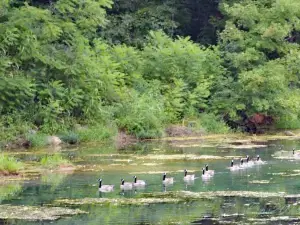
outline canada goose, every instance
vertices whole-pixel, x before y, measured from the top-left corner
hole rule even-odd
[[[232,171],[236,171],[241,169],[238,165],[234,165],[234,160],[231,160],[231,163],[229,169]]]
[[[294,148],[293,149],[293,156],[299,158],[300,156],[300,154],[298,150],[297,152],[295,148]],[[296,152],[295,153],[295,151],[296,151]]]
[[[248,167],[252,167],[254,164],[252,160],[251,162],[249,155],[247,155],[246,158],[246,166]]]
[[[184,171],[184,179],[183,177],[184,181],[190,181],[195,179],[195,175],[194,174],[188,175],[186,174],[188,173],[186,169]]]
[[[102,179],[100,179],[102,178],[98,179],[99,183],[99,191],[102,192],[112,192],[114,189],[114,185],[102,185]]]
[[[265,162],[261,160],[260,156],[258,155],[257,154],[256,161],[253,162],[256,164],[264,164]]]
[[[205,168],[202,168],[202,178],[205,179],[212,178],[210,177],[212,176],[207,173],[205,173]]]
[[[174,180],[173,177],[167,178],[166,177],[166,173],[163,174],[163,179],[162,183],[165,185],[173,184]]]
[[[137,180],[137,176],[132,177],[134,178],[133,186],[138,187],[144,187],[146,184],[147,183],[143,180]]]
[[[213,176],[214,174],[214,170],[209,170],[208,168],[208,164],[206,164],[205,167],[205,173],[210,175]]]
[[[125,180],[123,179],[121,179],[121,183],[120,188],[123,190],[132,190],[133,186],[133,184],[129,182],[125,182]]]

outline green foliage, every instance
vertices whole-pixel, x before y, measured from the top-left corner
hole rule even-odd
[[[159,96],[154,92],[149,91],[139,95],[135,92],[131,92],[127,99],[123,103],[116,107],[116,118],[118,127],[125,130],[131,134],[133,134],[139,138],[149,138],[158,137],[162,135],[165,116],[164,114],[163,101],[159,100],[161,96]]]
[[[79,135],[76,133],[72,131],[67,131],[69,132],[66,132],[60,135],[59,136],[62,141],[69,144],[75,144],[79,142]]]
[[[165,124],[176,123],[187,117],[199,117],[204,128],[211,132],[228,132],[218,117],[238,120],[241,113],[249,116],[255,113],[265,113],[275,118],[279,127],[290,127],[286,118],[299,118],[300,104],[296,104],[300,99],[299,53],[300,33],[300,3],[296,0],[285,1],[281,0],[247,1],[225,0],[218,6],[218,1],[199,0],[135,1],[117,0],[112,8],[112,0],[58,0],[51,3],[36,1],[11,1],[4,0],[0,4],[0,141],[12,141],[17,136],[26,136],[34,146],[44,146],[43,134],[29,135],[29,130],[33,128],[44,134],[60,134],[64,141],[70,143],[108,139],[117,133],[117,129],[124,130],[141,138],[161,136]],[[87,124],[87,128],[76,130],[74,124]],[[206,44],[213,43],[218,45],[205,47],[191,40]],[[219,31],[218,42],[215,35]]]
[[[300,118],[298,117],[294,118],[296,117],[282,116],[279,121],[277,121],[276,127],[280,129],[300,129]]]
[[[213,134],[225,134],[230,132],[230,129],[222,119],[215,115],[210,113],[201,113],[196,121],[196,129],[204,129],[205,131],[205,132]]]
[[[20,136],[28,133],[28,131],[32,128],[32,124],[26,120],[22,114],[14,113],[13,114],[5,115],[0,116],[0,146],[5,144],[8,142],[14,141]]]
[[[0,173],[9,174],[17,174],[23,166],[21,162],[18,162],[15,158],[3,155],[2,153],[0,156]]]
[[[61,166],[71,165],[70,161],[66,159],[65,159],[59,154],[56,154],[52,155],[47,155],[41,158],[40,162],[41,166],[42,166],[48,169],[55,169]]]
[[[34,134],[28,134],[26,137],[26,138],[30,143],[32,147],[45,147],[47,144],[47,135],[43,133],[38,132]]]
[[[80,142],[97,142],[105,140],[110,140],[111,137],[115,135],[116,135],[116,129],[107,125],[103,124],[97,124],[85,127],[84,127],[76,131],[76,134]]]

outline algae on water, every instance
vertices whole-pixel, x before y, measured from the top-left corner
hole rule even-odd
[[[0,219],[12,219],[29,220],[33,221],[52,220],[56,220],[64,216],[69,216],[79,214],[88,213],[78,209],[70,209],[63,207],[47,207],[25,206],[20,206],[4,205],[0,205]]]
[[[135,206],[141,205],[145,205],[163,203],[177,203],[181,200],[180,199],[172,198],[128,198],[124,199],[118,198],[85,198],[81,199],[63,199],[55,200],[55,203],[61,204],[74,205],[95,205],[93,204],[100,205],[114,205],[118,206],[127,205],[137,205]]]

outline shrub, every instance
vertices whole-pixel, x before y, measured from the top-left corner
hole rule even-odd
[[[0,146],[5,144],[8,142],[16,140],[18,137],[26,133],[31,129],[32,125],[27,121],[23,119],[22,115],[15,113],[14,114],[8,115],[1,115],[0,118]]]
[[[78,135],[78,139],[80,142],[99,141],[108,140],[113,137],[112,136],[116,135],[116,130],[114,127],[110,127],[105,125],[98,124],[96,125],[84,128],[82,128],[76,131],[76,134]]]
[[[163,133],[163,129],[165,117],[163,102],[160,96],[150,91],[139,95],[132,91],[130,98],[126,99],[122,105],[117,108],[116,116],[117,122],[118,127],[139,138],[152,138],[161,136]]]
[[[217,116],[213,114],[209,113],[204,113],[200,114],[198,119],[196,120],[196,124],[195,128],[197,129],[201,128],[205,130],[207,133],[218,134],[225,134],[229,132],[230,132],[230,128],[228,127],[224,121]]]
[[[62,141],[69,144],[75,144],[79,142],[79,137],[78,133],[76,133],[73,131],[68,131],[70,132],[66,132],[60,135],[59,136]]]
[[[282,129],[299,129],[300,127],[300,118],[296,117],[283,116],[283,118],[282,116],[278,122],[277,120],[276,126],[277,128]]]
[[[38,133],[34,134],[30,134],[26,135],[26,138],[30,143],[32,147],[45,147],[47,144],[47,135],[43,133]]]
[[[22,163],[17,161],[15,158],[7,156],[1,155],[0,156],[0,174],[2,173],[7,175],[10,174],[18,174],[20,170],[22,167]]]

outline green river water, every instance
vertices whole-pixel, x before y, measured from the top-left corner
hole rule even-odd
[[[175,146],[165,142],[145,142],[124,150],[117,150],[109,146],[85,146],[63,149],[58,152],[81,168],[71,173],[44,173],[34,180],[18,181],[0,184],[0,205],[37,206],[56,206],[80,209],[88,213],[64,217],[54,221],[37,221],[10,219],[0,219],[0,224],[57,224],[61,225],[70,224],[180,224],[300,224],[300,204],[298,207],[298,197],[288,198],[281,196],[300,194],[300,161],[292,157],[292,148],[300,149],[300,141],[296,140],[272,141],[267,143],[268,147],[260,147],[248,149],[225,148],[193,146]],[[80,205],[58,204],[55,200],[63,199],[78,200],[86,198],[97,199],[101,198],[120,199],[127,201],[148,197],[154,194],[161,198],[161,194],[177,193],[180,199],[181,191],[187,191],[195,193],[206,192],[213,198],[189,199],[175,203],[163,203],[139,205],[127,205],[109,204],[101,205],[90,203]],[[259,155],[267,163],[242,170],[233,172],[228,169],[232,157],[236,156],[235,162],[238,163],[238,157],[248,155],[253,156]],[[132,181],[134,175],[147,182],[146,188],[122,192],[120,188],[120,179],[123,178],[127,181]],[[25,154],[16,154],[15,157],[28,161],[37,161],[44,153],[39,150],[31,150]],[[111,193],[98,193],[98,180],[101,176],[104,184],[115,184],[115,190]],[[201,169],[207,162],[210,168],[215,170],[215,174],[210,180],[201,179]],[[190,184],[186,184],[183,180],[183,172],[184,168],[200,177]],[[213,196],[213,192],[219,191],[227,192],[234,191],[245,191],[245,196]],[[175,184],[166,187],[162,185],[162,172],[166,172],[175,179]],[[247,192],[277,193],[278,196],[268,197],[248,196]],[[193,158],[201,155],[220,156],[217,160],[212,157],[205,159]],[[278,152],[282,150],[286,152]]]

